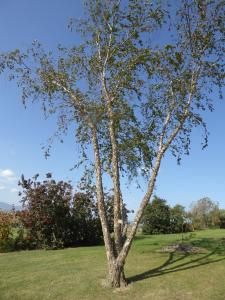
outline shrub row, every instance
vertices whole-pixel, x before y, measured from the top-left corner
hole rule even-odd
[[[96,203],[92,194],[79,192],[74,194],[72,186],[70,183],[62,181],[55,182],[52,178],[49,172],[43,182],[37,181],[38,175],[32,178],[27,180],[22,176],[19,184],[22,188],[21,197],[22,195],[23,211],[7,213],[1,212],[0,217],[0,247],[1,251],[25,249],[56,249],[65,247],[69,247],[81,245],[95,245],[102,242],[102,233],[100,221],[97,210]],[[112,214],[112,197],[108,197],[107,203],[108,213]],[[109,219],[113,221],[113,216],[109,215]],[[112,223],[109,227],[112,228]]]

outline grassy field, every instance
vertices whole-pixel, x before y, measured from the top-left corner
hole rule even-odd
[[[128,258],[126,268],[126,274],[130,283],[126,289],[114,290],[104,287],[104,280],[106,272],[106,261],[103,247],[85,247],[52,251],[24,251],[4,254],[0,254],[0,299],[42,300],[47,299],[139,299],[156,300],[160,299],[215,300],[225,300],[225,230],[209,230],[194,233],[191,236],[187,233],[185,243],[205,248],[202,254],[161,253],[157,251],[165,246],[180,241],[181,235],[137,236]]]

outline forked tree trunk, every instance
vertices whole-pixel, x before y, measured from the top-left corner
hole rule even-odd
[[[102,227],[107,259],[108,264],[109,272],[108,280],[111,287],[119,287],[126,286],[127,284],[124,273],[124,263],[118,264],[116,258],[119,254],[118,252],[114,253],[112,243],[110,236],[108,224],[106,216],[106,211],[104,203],[104,198],[102,182],[101,168],[101,164],[99,150],[96,128],[92,126],[92,140],[94,149],[95,157],[96,182],[97,197],[98,203],[98,208]]]
[[[96,186],[99,214],[102,227],[107,259],[109,270],[109,274],[108,279],[110,286],[116,288],[126,286],[127,282],[124,275],[124,266],[126,259],[137,229],[137,227],[141,219],[144,210],[152,194],[156,177],[158,172],[159,167],[161,160],[162,154],[161,152],[156,162],[156,165],[153,172],[153,175],[150,181],[148,190],[137,213],[135,220],[130,233],[120,251],[118,251],[118,247],[116,253],[114,253],[112,244],[112,240],[110,236],[107,218],[106,215],[106,209],[104,203],[104,196],[102,183],[101,164],[100,156],[99,151],[98,141],[96,129],[93,126],[92,131],[92,140],[94,149],[95,157],[96,182]]]
[[[181,123],[171,135],[165,145],[161,146],[156,159],[155,165],[152,172],[152,175],[149,182],[147,191],[144,197],[138,210],[135,218],[134,223],[129,234],[125,242],[122,247],[116,247],[116,253],[114,253],[112,239],[111,240],[109,229],[104,200],[104,196],[102,180],[102,168],[99,150],[98,140],[96,127],[92,125],[92,141],[94,150],[95,158],[96,186],[98,205],[99,214],[101,222],[102,227],[107,259],[109,268],[109,282],[112,287],[121,287],[127,285],[124,274],[124,267],[126,259],[138,227],[145,209],[152,195],[154,189],[156,178],[158,173],[162,158],[165,152],[173,139],[179,131],[181,125],[183,124]],[[118,242],[120,242],[121,233],[118,229]],[[116,179],[119,180],[119,174],[117,174]],[[113,204],[118,207],[118,202]],[[114,219],[114,227],[115,225],[115,221],[119,221]],[[162,142],[163,133],[161,140]],[[117,200],[119,200],[119,196]],[[117,218],[119,217],[117,214]]]
[[[117,265],[119,264],[116,264],[112,265],[109,271],[109,282],[110,286],[116,288],[123,287],[127,286],[127,281],[124,274],[124,267],[122,266]]]

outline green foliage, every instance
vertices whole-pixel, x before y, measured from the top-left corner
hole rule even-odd
[[[193,225],[195,229],[201,229],[208,228],[219,227],[220,219],[220,211],[217,203],[213,202],[210,198],[206,197],[201,199],[200,199],[192,204],[192,209],[191,207],[190,215],[192,222]]]
[[[12,250],[14,242],[13,241],[13,235],[14,213],[12,212],[5,212],[0,210],[0,252],[3,252]]]
[[[85,1],[85,18],[77,23],[72,18],[68,26],[72,31],[76,30],[82,36],[82,43],[71,47],[58,46],[58,55],[54,56],[55,51],[46,52],[39,41],[34,41],[31,47],[23,52],[18,49],[0,56],[0,71],[9,70],[10,79],[16,79],[22,90],[22,97],[25,104],[30,99],[41,102],[44,113],[48,116],[54,113],[58,114],[58,130],[55,136],[62,140],[71,123],[76,122],[76,141],[81,143],[83,156],[80,162],[85,164],[89,167],[93,166],[87,155],[87,150],[91,140],[91,124],[96,126],[102,160],[102,170],[111,173],[111,147],[108,136],[109,117],[107,107],[106,90],[111,103],[118,148],[118,155],[120,171],[132,179],[142,174],[148,176],[155,159],[160,140],[165,144],[169,141],[170,149],[180,162],[181,153],[189,153],[191,130],[202,124],[205,136],[203,146],[207,145],[207,129],[200,111],[213,110],[213,104],[209,97],[215,86],[221,88],[224,83],[224,20],[223,1],[217,0],[209,1],[203,5],[204,11],[200,10],[198,1],[181,1],[177,9],[177,22],[170,23],[171,15],[174,15],[174,7],[168,7],[159,2],[141,1],[102,1]],[[161,31],[169,33],[166,42],[155,40],[149,44],[149,38]],[[178,127],[179,131],[172,142],[169,138]],[[46,156],[51,148],[46,147]],[[80,88],[80,81],[85,83]],[[51,147],[52,138],[48,146]]]
[[[171,233],[178,233],[191,231],[192,229],[190,221],[187,217],[187,213],[185,211],[184,207],[178,204],[171,208],[170,206],[166,204],[166,200],[161,199],[154,195],[152,202],[148,204],[145,210],[143,218],[143,234],[157,234],[164,233],[162,234]]]
[[[152,202],[148,204],[143,217],[143,233],[147,234],[164,233],[178,233],[191,231],[195,229],[195,230],[211,228],[224,228],[224,215],[225,217],[224,210],[219,209],[218,204],[214,202],[209,198],[205,197],[193,203],[190,212],[187,213],[184,208],[184,207],[178,204],[170,208],[166,203],[166,201],[155,196]]]
[[[102,232],[100,220],[98,214],[97,208],[92,198],[90,198],[87,194],[81,193],[76,193],[73,198],[71,210],[71,219],[72,217],[71,224],[71,234],[70,241],[71,245],[93,245],[98,244],[102,242]]]
[[[161,199],[155,196],[152,201],[152,202],[147,205],[144,215],[143,220],[143,233],[148,234],[170,233],[170,209],[168,205],[166,204],[166,200]]]
[[[171,208],[170,209],[170,227],[171,233],[179,233],[181,232],[188,231],[187,225],[185,221],[186,214],[185,209],[184,207],[178,204]]]
[[[225,227],[225,210],[220,210],[219,217],[219,227],[224,229]]]

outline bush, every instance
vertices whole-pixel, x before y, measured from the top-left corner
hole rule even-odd
[[[72,206],[71,210],[72,226],[71,231],[72,235],[71,242],[75,245],[94,245],[98,244],[102,242],[102,232],[100,220],[98,214],[96,205],[93,198],[91,196],[84,193],[76,193],[73,198]]]
[[[21,221],[26,231],[26,238],[29,242],[29,247],[40,248],[61,248],[67,245],[67,237],[69,237],[70,215],[70,202],[72,198],[72,186],[68,183],[61,181],[57,182],[51,178],[51,174],[47,173],[45,181],[41,182],[37,181],[38,175],[34,176],[32,181],[31,179],[25,180],[23,175],[19,183],[23,189],[23,197],[22,199],[24,210],[20,215]]]
[[[16,214],[16,228],[17,232],[14,243],[14,250],[27,250],[25,249],[31,250],[37,248],[37,245],[35,237],[37,235],[32,235],[30,230],[29,229],[31,225],[31,222],[29,222],[29,211],[27,210],[23,210],[21,211],[17,211]]]
[[[103,238],[100,220],[98,215],[97,206],[92,193],[77,193],[73,194],[73,189],[70,183],[61,181],[57,182],[54,180],[49,172],[43,182],[37,181],[38,175],[26,180],[23,175],[19,184],[23,189],[22,193],[23,211],[17,213],[21,223],[19,233],[15,243],[16,248],[26,249],[47,248],[56,249],[65,247],[81,245],[95,245],[101,243]],[[109,214],[113,213],[109,210]]]
[[[23,174],[19,183],[23,190],[19,193],[22,197],[23,209],[24,210],[10,213],[2,213],[0,221],[1,238],[0,247],[5,249],[10,246],[10,250],[39,249],[55,249],[83,245],[96,245],[102,243],[103,237],[101,225],[94,194],[89,192],[85,193],[81,192],[73,194],[73,188],[70,182],[56,181],[52,179],[52,175],[48,173],[45,180],[41,182],[37,180],[39,175],[35,175],[32,179],[25,179]],[[108,216],[111,221],[110,226],[112,232],[113,230],[112,224],[113,218],[113,196],[106,195],[106,203]],[[123,209],[124,221],[126,223],[128,210],[124,207]],[[12,231],[16,232],[13,239]]]
[[[2,252],[9,251],[14,248],[13,247],[13,213],[4,212],[0,210],[0,251]]]

